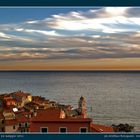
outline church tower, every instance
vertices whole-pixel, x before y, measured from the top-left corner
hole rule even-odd
[[[87,111],[85,98],[82,96],[81,96],[79,100],[78,106],[78,110],[81,116],[82,114],[85,119],[87,116]]]

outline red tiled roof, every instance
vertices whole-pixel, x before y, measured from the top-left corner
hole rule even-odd
[[[49,109],[42,110],[38,110],[37,112],[37,116],[32,119],[34,120],[39,121],[42,120],[40,121],[47,120],[54,120],[60,118],[60,109],[56,108],[47,108]]]
[[[4,100],[13,99],[10,95],[8,95],[6,96],[3,97]]]
[[[110,126],[101,125],[97,124],[91,124],[91,131],[94,132],[114,132],[113,128]]]
[[[65,122],[90,122],[93,120],[89,118],[75,118],[77,117],[73,118],[72,117],[70,118],[60,118],[61,109],[57,108],[49,108],[45,110],[40,110],[37,112],[37,116],[34,117],[30,120],[33,122],[45,122],[49,121],[50,123],[51,121],[55,122],[53,121],[58,122],[62,121]]]
[[[28,93],[27,93],[21,91],[13,93],[14,95],[19,96],[27,96],[32,94]]]

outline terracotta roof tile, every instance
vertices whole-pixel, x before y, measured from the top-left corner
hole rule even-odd
[[[32,119],[34,120],[42,120],[40,121],[47,120],[54,120],[60,118],[60,109],[52,108],[47,108],[49,109],[42,110],[38,110],[37,112],[37,116]]]
[[[68,117],[70,118],[60,118],[61,109],[57,108],[49,108],[45,110],[40,110],[37,112],[37,116],[33,117],[31,120],[31,121],[36,122],[43,122],[50,121],[48,122],[52,121],[55,122],[53,121],[60,122],[60,121],[67,122],[90,122],[93,120],[89,118],[80,118],[74,117],[76,118],[70,117],[72,118]]]
[[[11,93],[17,96],[25,96],[32,95],[30,93],[26,93],[21,91],[17,92]]]
[[[91,127],[91,131],[94,132],[114,132],[113,128],[110,126],[101,125],[97,124],[92,124]]]

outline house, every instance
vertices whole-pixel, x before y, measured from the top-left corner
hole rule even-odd
[[[3,117],[4,115],[5,120],[10,120],[15,119],[15,115],[13,111],[14,110],[9,109],[5,109],[3,112]]]
[[[18,111],[19,112],[14,112],[14,119],[13,117],[7,118],[9,119],[5,118],[4,117],[5,121],[4,119],[4,123],[3,127],[4,125],[3,131],[6,132],[29,132],[30,122],[30,118],[32,117],[28,115],[30,115],[30,113]]]
[[[58,108],[49,108],[45,110],[39,110],[37,111],[37,115],[32,118],[31,121],[30,128],[30,132],[54,132],[58,133],[70,132],[89,132],[90,130],[90,125],[92,121],[92,119],[88,118],[80,118],[66,117],[65,112]]]
[[[5,106],[8,106],[6,107],[11,106],[16,106],[17,105],[16,100],[11,97],[7,99],[4,99],[4,102]]]
[[[4,131],[7,132],[17,132],[18,130],[18,123],[16,119],[11,119],[9,120],[5,120],[5,124]]]
[[[29,132],[30,122],[30,118],[23,113],[24,114],[19,114],[16,116],[18,124],[18,130],[16,131],[21,132]]]
[[[22,107],[27,103],[31,102],[32,101],[32,97],[30,93],[26,93],[21,91],[18,91],[10,94],[17,102],[18,107]]]
[[[27,103],[25,106],[24,104],[24,108],[30,112],[34,112],[35,110],[39,109],[40,104],[39,106],[38,104],[33,102],[31,102]]]

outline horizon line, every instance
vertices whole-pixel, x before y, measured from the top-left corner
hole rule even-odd
[[[129,70],[125,69],[99,69],[95,70],[97,69],[93,70],[92,68],[92,70],[88,69],[69,69],[71,70],[67,69],[60,69],[62,70],[58,69],[54,70],[55,69],[50,70],[52,69],[48,70],[50,69],[46,70],[48,69],[44,70],[38,69],[39,70],[34,69],[36,70],[28,69],[30,70],[26,69],[20,70],[8,69],[10,70],[0,70],[0,72],[56,72],[54,71],[59,72],[85,72],[83,71],[88,72],[140,72],[139,68],[138,70],[136,69],[137,70],[133,69],[127,69]]]

